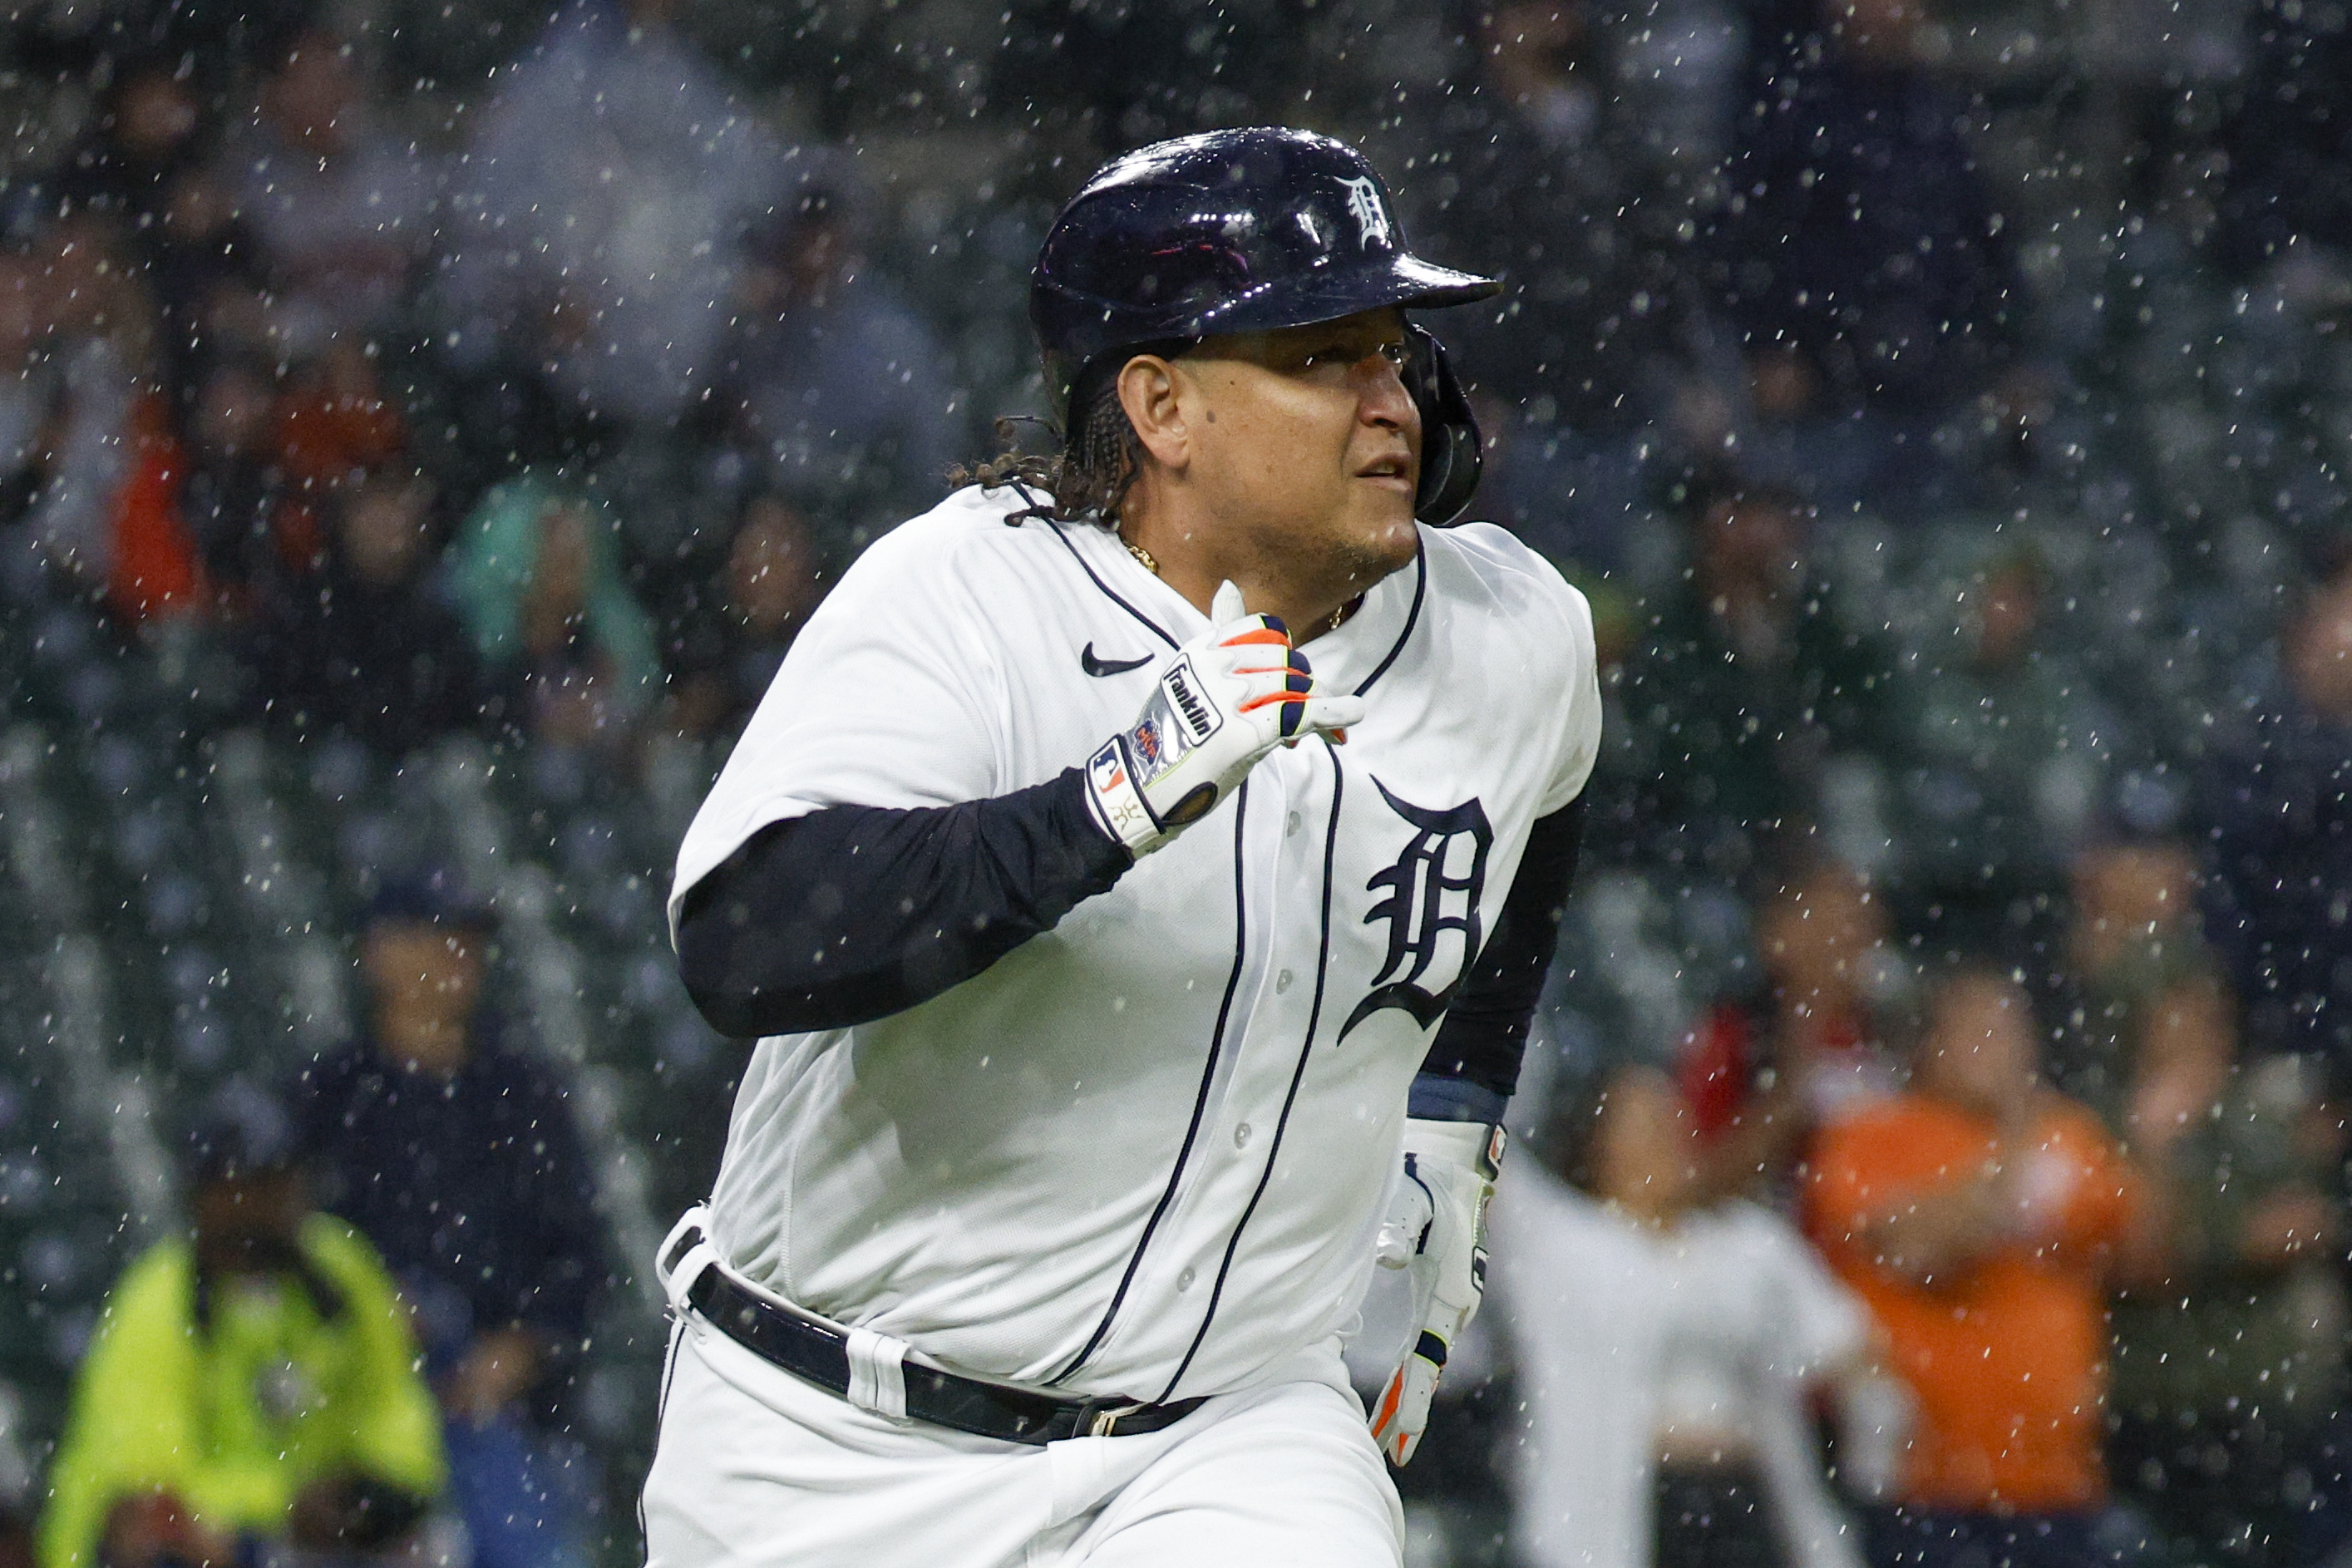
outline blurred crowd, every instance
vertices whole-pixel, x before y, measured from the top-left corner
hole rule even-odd
[[[234,1077],[198,1107],[183,1146],[189,1233],[152,1246],[120,1279],[78,1372],[70,1415],[50,1466],[37,1550],[41,1563],[190,1568],[276,1557],[317,1563],[425,1554],[488,1568],[576,1568],[591,1560],[585,1527],[598,1479],[582,1446],[560,1434],[603,1269],[591,1177],[561,1083],[534,1055],[504,1040],[479,1005],[496,916],[446,874],[383,883],[360,944],[370,1007],[353,1037],[278,1086]]]
[[[565,9],[450,148],[427,148],[398,119],[366,34],[298,13],[226,39],[163,37],[99,56],[86,129],[57,162],[8,191],[6,279],[12,351],[25,369],[7,387],[12,527],[49,593],[95,604],[124,632],[198,642],[215,658],[214,719],[258,712],[295,731],[348,734],[396,755],[452,730],[618,751],[643,726],[707,736],[741,720],[836,558],[880,518],[910,512],[964,447],[936,340],[859,262],[854,171],[828,150],[782,147],[651,6]],[[625,515],[600,457],[669,447],[703,478],[684,522]]]
[[[1835,1564],[2322,1563],[2352,1542],[2344,1107],[2352,1075],[2352,23],[2319,0],[1531,0],[1531,4],[730,5],[122,5],[12,11],[0,87],[20,126],[0,163],[0,578],[13,717],[37,667],[92,736],[114,721],[108,685],[67,660],[168,671],[173,747],[249,728],[294,754],[401,760],[466,736],[558,795],[708,776],[833,578],[1038,404],[1022,315],[1026,265],[1056,204],[1102,156],[1156,135],[1261,120],[1315,125],[1372,151],[1424,251],[1507,279],[1493,309],[1446,321],[1489,443],[1481,510],[1553,558],[1594,600],[1609,710],[1582,879],[1518,1106],[1481,1377],[1450,1371],[1438,1430],[1402,1478],[1422,1563]],[[226,1563],[247,1536],[298,1553],[405,1551],[437,1508],[499,1568],[575,1562],[592,1460],[564,1439],[562,1392],[604,1269],[559,1069],[481,1022],[480,910],[429,877],[373,883],[360,955],[370,1014],[304,1074],[187,1111],[192,1236],[130,1264],[52,1458],[41,1565]],[[173,1388],[237,1431],[224,1468],[195,1476],[147,1458],[179,1440],[117,1387]],[[33,1474],[0,1461],[0,1564],[32,1552]]]

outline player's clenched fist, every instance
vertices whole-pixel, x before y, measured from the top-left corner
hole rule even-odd
[[[1182,647],[1161,672],[1136,725],[1111,737],[1087,762],[1088,799],[1104,827],[1138,857],[1157,848],[1213,808],[1275,745],[1317,732],[1337,733],[1361,721],[1365,706],[1357,697],[1318,693],[1310,667],[1276,617],[1246,613],[1240,590],[1229,581],[1222,584],[1212,604],[1210,628]]]

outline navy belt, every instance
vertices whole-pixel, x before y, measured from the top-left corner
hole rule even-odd
[[[901,1365],[907,1416],[976,1436],[1040,1447],[1073,1437],[1139,1435],[1164,1429],[1205,1404],[1202,1397],[1153,1405],[1115,1397],[1072,1401],[990,1384],[908,1362]],[[853,1376],[846,1336],[789,1312],[742,1287],[714,1266],[704,1268],[687,1291],[687,1301],[712,1325],[762,1359],[847,1400]]]

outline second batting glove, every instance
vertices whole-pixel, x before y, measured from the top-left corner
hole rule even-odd
[[[1381,1267],[1410,1269],[1414,1341],[1384,1387],[1370,1418],[1373,1436],[1393,1465],[1408,1463],[1426,1426],[1433,1393],[1450,1352],[1483,1302],[1486,1260],[1486,1218],[1506,1141],[1502,1127],[1478,1122],[1411,1119],[1406,1121],[1402,1176],[1378,1237],[1376,1257]]]
[[[1308,664],[1276,617],[1246,613],[1240,589],[1228,581],[1221,585],[1213,602],[1209,629],[1182,647],[1159,676],[1152,695],[1134,726],[1111,737],[1087,763],[1088,798],[1099,824],[1138,857],[1158,848],[1217,805],[1275,746],[1317,733],[1339,732],[1362,720],[1365,705],[1356,697],[1318,693]]]

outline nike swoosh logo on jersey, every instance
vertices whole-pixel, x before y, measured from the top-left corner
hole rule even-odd
[[[1097,657],[1090,642],[1082,649],[1081,663],[1085,673],[1091,677],[1101,678],[1125,672],[1151,662],[1150,654],[1131,659],[1104,659]]]

